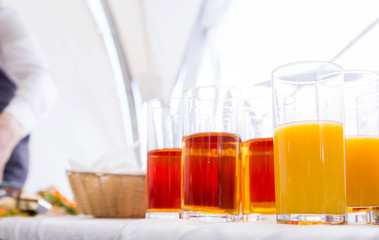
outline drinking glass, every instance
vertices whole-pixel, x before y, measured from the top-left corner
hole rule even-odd
[[[181,207],[181,156],[182,152],[181,148],[182,128],[182,110],[183,104],[182,99],[166,98],[160,99],[153,99],[148,102],[148,108],[147,112],[148,126],[147,133],[148,137],[147,170],[146,189],[147,187],[147,207],[146,218],[179,218]]]
[[[368,222],[374,224],[379,224],[379,176],[378,172],[379,166],[379,92],[372,93],[368,93],[358,97],[356,100],[357,112],[357,134],[358,135],[346,142],[346,156],[352,159],[346,158],[353,165],[354,171],[347,172],[354,176],[354,182],[351,182],[350,190],[354,191],[354,195],[349,196],[351,199],[347,201],[354,204],[351,206],[358,207],[354,210],[359,210],[361,207],[363,212],[370,211],[370,218]],[[359,220],[359,211],[354,212],[357,214]]]
[[[271,94],[266,96],[246,98],[242,100],[241,119],[242,132],[241,130],[242,144],[241,193],[243,217],[244,221],[269,220],[275,219],[275,193],[274,170],[273,141],[272,102]]]
[[[222,222],[233,221],[237,219],[240,212],[240,146],[241,140],[237,130],[238,105],[239,101],[238,97],[240,93],[237,89],[224,87],[202,87],[186,90],[184,93],[182,159],[182,202],[183,218],[202,221],[213,221]]]
[[[273,86],[274,144],[275,191],[277,222],[289,224],[346,224],[346,209],[344,139],[343,121],[344,117],[343,88],[343,69],[335,64],[327,62],[299,62],[282,66],[274,70],[272,74]]]
[[[379,180],[379,176],[375,178],[376,173],[375,168],[379,166],[375,160],[375,150],[370,150],[375,141],[363,135],[358,134],[358,119],[370,117],[366,114],[361,116],[357,114],[357,107],[356,100],[358,96],[374,91],[379,91],[379,77],[375,72],[361,71],[345,71],[344,75],[345,119],[345,132],[346,136],[345,143],[346,165],[346,189],[348,217],[348,223],[370,223],[371,219],[372,207],[379,206],[379,194],[376,200],[376,205],[372,205],[375,198],[375,191],[373,191],[373,180]],[[368,155],[364,157],[367,153]]]

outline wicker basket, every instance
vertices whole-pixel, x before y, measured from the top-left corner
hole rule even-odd
[[[145,175],[110,174],[108,173],[94,173],[82,172],[66,171],[75,199],[79,213],[93,215],[94,217],[111,218],[143,218],[145,215]]]

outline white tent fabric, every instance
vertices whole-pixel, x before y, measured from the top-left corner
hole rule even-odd
[[[357,69],[379,71],[379,12],[379,2],[375,0],[314,0],[310,1],[294,0],[272,0],[262,1],[240,0],[229,1],[226,13],[222,20],[213,25],[203,44],[205,53],[197,61],[196,54],[201,49],[191,49],[187,52],[193,32],[198,27],[195,23],[205,0],[188,1],[184,0],[162,0],[158,1],[146,0],[108,0],[119,34],[132,78],[141,90],[142,100],[171,95],[183,62],[184,55],[196,60],[190,64],[196,65],[199,70],[186,79],[185,87],[220,84],[244,88],[253,84],[269,80],[271,72],[277,66],[290,62],[304,60],[331,60],[338,56],[334,61],[347,69]],[[27,25],[36,33],[50,62],[52,71],[61,87],[61,96],[55,109],[45,123],[34,130],[31,145],[31,169],[26,188],[33,191],[52,185],[62,189],[66,193],[71,192],[63,170],[68,167],[68,159],[72,158],[88,163],[95,161],[102,154],[114,146],[126,145],[125,129],[115,77],[102,37],[97,31],[96,23],[87,5],[89,1],[67,0],[6,0],[9,4],[15,7],[26,20]],[[182,86],[176,86],[175,91],[180,94]],[[221,1],[207,1],[215,4]]]
[[[137,0],[128,1],[110,0],[107,2],[110,6],[118,29],[125,54],[127,57],[133,80],[137,82],[139,86],[143,100],[158,97],[166,97],[170,96],[172,89],[175,84],[178,72],[187,43],[190,34],[201,2],[201,0],[190,1],[182,0],[167,0],[163,1]]]
[[[379,6],[379,2],[374,0],[352,1],[335,0],[307,1],[296,0],[278,1],[274,0],[260,1],[239,0],[233,1],[225,18],[212,45],[217,51],[220,63],[218,74],[220,78],[218,84],[232,85],[239,87],[269,80],[273,69],[283,64],[291,62],[309,60],[318,60],[331,61],[343,49],[370,25],[379,19],[379,15],[376,10]],[[379,49],[376,43],[379,39],[379,23],[377,24],[359,39],[334,61],[347,69],[357,69],[379,71]],[[209,82],[210,70],[205,63],[201,69],[198,82]]]

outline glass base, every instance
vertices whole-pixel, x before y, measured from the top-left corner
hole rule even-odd
[[[146,212],[145,217],[147,219],[179,219],[180,217],[180,212]]]
[[[202,213],[187,211],[183,211],[181,214],[181,218],[187,220],[197,221],[204,222],[233,222],[240,221],[241,217],[240,215],[236,215],[218,214],[212,214]]]
[[[275,221],[276,219],[276,215],[266,215],[255,213],[256,214],[243,215],[243,221],[246,222],[263,221]]]
[[[372,208],[364,208],[358,207],[360,208],[353,207],[349,207],[347,208],[348,212],[348,214],[347,221],[348,219],[348,224],[368,224],[371,222]]]
[[[347,224],[346,219],[346,215],[342,214],[341,215],[337,214],[278,214],[277,213],[276,218],[277,223],[282,224],[303,225],[343,225]]]
[[[370,223],[377,225],[379,225],[379,207],[371,207],[370,218],[371,223],[370,221]]]

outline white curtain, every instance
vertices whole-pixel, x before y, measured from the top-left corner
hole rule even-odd
[[[189,1],[185,0],[162,0],[158,1],[144,0],[132,0],[128,1],[114,0],[109,0],[108,2],[111,8],[129,65],[133,80],[136,81],[140,89],[143,100],[158,97],[167,97],[171,95],[188,41],[189,36],[192,30],[202,1],[200,0]]]

